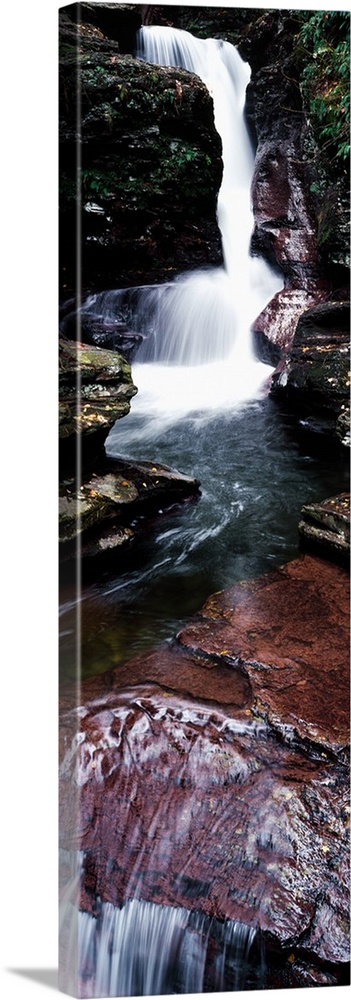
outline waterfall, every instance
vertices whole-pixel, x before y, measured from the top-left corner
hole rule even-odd
[[[243,116],[246,89],[251,72],[230,43],[219,40],[194,38],[190,33],[173,28],[153,26],[141,28],[138,41],[138,57],[152,63],[182,67],[200,76],[213,97],[215,126],[221,138],[223,154],[223,176],[218,198],[217,213],[223,248],[224,267],[191,271],[172,282],[161,285],[111,291],[90,296],[83,306],[83,315],[111,321],[117,316],[128,321],[131,328],[144,334],[145,338],[133,367],[134,379],[139,389],[127,428],[121,432],[120,443],[131,443],[133,432],[133,414],[140,414],[147,422],[152,410],[164,420],[174,420],[187,413],[205,411],[208,415],[221,409],[231,410],[245,402],[259,397],[272,370],[255,359],[250,330],[254,320],[283,284],[264,260],[250,255],[250,242],[253,224],[250,202],[250,189],[254,158]]]
[[[180,907],[160,905],[133,898],[119,908],[106,903],[99,903],[97,915],[71,909],[65,920],[72,920],[73,936],[77,943],[77,965],[71,948],[68,975],[62,977],[61,988],[81,997],[118,997],[170,995],[246,989],[248,984],[259,987],[264,974],[264,960],[257,946],[257,931],[238,921],[228,920],[223,922],[200,913]],[[251,954],[256,948],[255,961]]]
[[[234,289],[240,289],[242,293],[236,307],[238,316],[244,307],[243,300],[250,288],[248,259],[252,224],[250,205],[249,187],[253,165],[253,156],[243,116],[246,89],[250,76],[248,64],[243,62],[235,48],[227,42],[213,39],[202,40],[194,37],[189,32],[155,26],[142,28],[139,35],[139,57],[153,63],[182,67],[197,74],[204,82],[213,99],[215,126],[222,140],[223,172],[217,207],[218,221],[221,232],[226,273]],[[251,282],[253,292],[255,282]]]
[[[60,862],[61,987],[81,996],[140,996],[243,988],[264,975],[259,924],[254,908],[244,909],[250,921],[233,919],[230,887],[243,831],[237,808],[241,794],[245,794],[257,766],[256,746],[261,757],[267,740],[267,728],[262,721],[227,716],[221,708],[189,697],[171,694],[170,701],[158,685],[135,686],[117,691],[108,706],[99,696],[79,711],[79,738],[68,739],[60,767],[60,777],[69,792],[72,778],[80,798],[79,820],[84,848],[78,851],[63,835]],[[252,859],[257,849],[257,829],[264,836],[267,821],[261,822],[261,810],[255,810],[256,828],[250,828],[244,856]]]
[[[201,424],[223,409],[230,413],[242,404],[260,397],[271,369],[256,360],[249,331],[254,320],[282,284],[264,261],[250,256],[250,241],[253,223],[250,207],[250,188],[254,157],[242,116],[249,70],[231,44],[215,40],[200,40],[176,29],[148,27],[140,31],[138,57],[153,62],[183,67],[201,76],[213,97],[215,124],[223,143],[223,177],[217,205],[218,222],[222,238],[224,267],[190,271],[173,282],[93,294],[82,305],[83,318],[127,322],[130,328],[145,335],[133,368],[133,379],[139,390],[127,421],[119,421],[109,436],[108,450],[120,452],[157,437],[166,424],[177,424],[186,414]],[[168,810],[166,792],[156,804],[155,816],[149,827],[144,816],[145,840],[135,853],[131,874],[125,865],[129,882],[118,906],[94,896],[94,912],[84,912],[80,907],[79,872],[84,863],[83,853],[65,866],[73,872],[63,890],[61,948],[69,960],[62,972],[63,988],[83,996],[136,996],[260,988],[262,983],[262,958],[256,930],[236,920],[221,920],[194,909],[142,899],[141,866],[152,873],[158,848],[157,837],[153,848],[153,824],[164,831],[162,850],[171,852],[174,830],[179,838],[186,834],[189,815],[181,812],[174,797],[176,813],[167,825],[162,810]],[[204,544],[208,561],[208,539],[223,529],[224,520],[195,534],[193,526],[189,528],[189,543],[182,542],[179,565],[193,546]],[[196,759],[194,746],[186,758],[188,771],[194,766],[193,787],[197,790],[199,773],[203,773],[205,756]],[[226,766],[226,788],[247,765],[234,755],[232,774]],[[134,839],[123,835],[119,857],[124,849],[130,857]],[[116,796],[116,825],[123,834],[121,801]],[[119,774],[129,765],[125,740]],[[208,758],[214,787],[217,780],[212,753]],[[216,821],[219,842],[222,836],[220,807]],[[142,731],[136,731],[137,746],[142,743]],[[147,745],[152,749],[156,741],[153,733]],[[239,502],[235,495],[230,516]],[[94,768],[94,781],[99,779],[98,767]],[[188,426],[184,433],[191,438]]]

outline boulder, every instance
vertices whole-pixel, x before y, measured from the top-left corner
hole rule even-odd
[[[284,360],[292,346],[300,317],[308,310],[316,305],[323,296],[321,292],[307,290],[303,288],[292,288],[286,287],[275,294],[261,313],[254,321],[252,330],[253,338],[258,356],[271,365],[279,367],[279,372],[284,365]]]

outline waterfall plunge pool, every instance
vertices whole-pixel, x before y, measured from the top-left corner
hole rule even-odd
[[[131,413],[124,421],[117,421],[107,441],[107,453],[112,456],[132,454],[133,458],[165,463],[201,480],[201,495],[198,501],[157,515],[154,522],[125,555],[119,555],[119,567],[109,562],[97,578],[88,570],[81,594],[82,660],[83,676],[101,672],[174,635],[190,615],[197,612],[209,594],[232,585],[241,579],[259,575],[299,555],[298,522],[302,505],[307,502],[316,501],[347,488],[348,463],[343,453],[333,453],[321,442],[312,449],[306,438],[298,438],[293,420],[281,414],[275,403],[268,398],[241,405],[235,412],[194,412],[167,422],[165,412],[152,410],[149,396],[145,402],[149,415],[146,421],[142,391],[133,401]],[[60,616],[62,667],[65,677],[75,677],[75,621],[77,608],[74,590],[63,566]]]

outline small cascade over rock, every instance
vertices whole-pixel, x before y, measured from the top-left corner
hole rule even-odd
[[[81,997],[105,997],[150,996],[197,993],[207,990],[241,989],[248,985],[259,985],[262,961],[253,966],[249,964],[256,944],[256,931],[237,921],[220,922],[201,913],[181,907],[163,906],[136,899],[127,901],[120,909],[109,903],[100,903],[96,916],[80,911],[78,915],[78,947],[81,960],[78,972],[79,993]],[[68,935],[70,919],[75,924],[77,914],[69,905],[66,917]],[[71,967],[71,982],[63,985],[76,993],[74,963]]]
[[[168,663],[160,664],[160,651],[127,663],[126,668],[83,683],[79,708],[61,707],[61,912],[62,984],[84,997],[203,992],[225,989],[267,988],[271,947],[289,965],[292,943],[323,971],[323,965],[348,960],[347,893],[349,781],[344,763],[347,722],[343,684],[331,723],[326,712],[330,691],[323,675],[317,693],[322,715],[316,719],[312,681],[320,647],[310,623],[311,591],[305,609],[305,642],[294,677],[302,677],[301,659],[312,645],[310,669],[295,685],[295,695],[281,691],[281,673],[293,670],[290,646],[284,660],[278,620],[284,603],[287,607],[285,627],[290,629],[301,565],[300,561],[284,576],[280,571],[252,584],[277,610],[273,628],[277,653],[268,653],[266,604],[257,615],[240,585],[235,589],[242,601],[239,612],[233,591],[211,597],[203,610],[205,621],[194,620],[168,650]],[[196,690],[195,670],[204,674],[202,686],[208,695],[228,684],[227,697],[239,695],[244,706],[207,700],[176,690],[176,684]],[[327,618],[336,654],[336,670],[346,677],[348,667],[339,641],[340,625]],[[320,592],[338,594],[346,584],[345,570],[332,567]],[[249,650],[243,665],[252,687],[243,691],[237,650]],[[268,722],[254,716],[262,711],[262,672],[267,677],[264,710]],[[77,820],[72,825],[72,787],[79,798]],[[242,615],[246,640],[239,639],[234,619]],[[306,575],[321,569],[308,557]],[[128,675],[132,686],[120,686]],[[298,710],[307,721],[297,721]]]
[[[221,898],[225,887],[224,866],[233,854],[233,798],[240,797],[242,787],[254,777],[257,763],[248,756],[249,745],[258,743],[264,754],[266,731],[265,723],[229,717],[217,706],[175,696],[154,686],[133,686],[102,705],[100,697],[79,710],[81,731],[66,742],[60,770],[61,782],[69,788],[73,775],[80,792],[80,843],[77,851],[68,832],[61,854],[61,922],[62,985],[80,996],[138,996],[236,989],[259,984],[263,971],[260,931],[250,907],[251,924],[239,913],[233,917]],[[74,721],[74,713],[66,715],[66,736]]]

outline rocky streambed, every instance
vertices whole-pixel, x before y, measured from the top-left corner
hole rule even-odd
[[[213,595],[173,640],[82,682],[77,698],[76,685],[62,685],[60,702],[61,800],[60,834],[64,860],[61,872],[63,898],[73,890],[66,857],[81,857],[81,873],[74,891],[78,910],[97,927],[108,904],[115,914],[130,899],[179,912],[196,913],[209,922],[216,952],[228,919],[254,932],[256,944],[247,967],[248,982],[259,987],[344,984],[348,976],[349,680],[348,632],[349,612],[349,497],[345,494],[303,508],[299,528],[305,554],[265,575],[240,582]],[[64,340],[61,346],[62,473],[61,478],[61,544],[63,563],[73,566],[78,544],[81,560],[115,558],[158,518],[158,511],[199,497],[199,483],[159,464],[106,457],[103,443],[116,417],[126,416],[135,390],[128,362],[116,352]],[[204,989],[214,989],[213,966],[208,955]],[[80,995],[88,995],[87,969],[79,970]],[[78,368],[81,385],[81,408],[76,412],[74,394]],[[79,482],[71,461],[78,448],[82,460]]]
[[[266,958],[262,987],[329,985],[347,982],[349,937],[348,916],[349,777],[347,748],[349,733],[348,574],[345,568],[308,554],[264,577],[244,582],[213,597],[173,642],[82,684],[77,708],[68,687],[61,695],[61,842],[65,852],[83,851],[77,907],[97,921],[104,903],[118,908],[133,897],[156,904],[195,910],[218,921],[237,920],[257,931]]]
[[[97,922],[106,903],[116,911],[129,900],[201,914],[210,921],[216,949],[227,920],[234,920],[256,933],[256,945],[248,966],[260,986],[329,985],[346,982],[348,955],[348,803],[349,675],[348,638],[349,590],[349,497],[345,494],[303,508],[299,529],[306,553],[262,577],[245,580],[212,596],[173,640],[82,683],[76,702],[76,685],[62,686],[60,710],[61,772],[61,843],[65,860],[78,852],[82,861],[76,901],[79,912]],[[117,416],[125,416],[135,391],[128,362],[115,352],[63,340],[61,347],[61,384],[63,467],[61,490],[61,540],[63,560],[70,564],[79,541],[81,559],[117,555],[121,547],[134,542],[140,524],[156,515],[160,504],[171,507],[199,495],[199,483],[160,465],[106,457],[103,442]],[[76,415],[74,401],[78,359],[81,383],[81,412]],[[83,459],[79,485],[71,463],[78,444]],[[64,896],[70,883],[65,861],[61,871]],[[206,989],[214,989],[209,958]],[[80,969],[80,987],[84,996],[86,972]]]
[[[107,924],[106,965],[111,970],[112,930],[133,901],[141,904],[145,927],[150,914],[182,914],[172,972],[157,982],[165,992],[191,992],[197,983],[174,972],[176,951],[186,967],[194,940],[199,954],[206,938],[202,982],[203,990],[335,985],[348,983],[349,939],[349,498],[340,479],[339,494],[304,498],[295,524],[301,540],[301,555],[286,559],[266,573],[255,572],[227,587],[207,588],[203,564],[193,577],[206,602],[168,641],[119,658],[112,652],[101,676],[85,677],[80,685],[63,683],[60,691],[61,884],[64,924],[70,907],[74,916],[61,935],[63,981],[72,957],[77,927],[83,928],[80,966],[72,971],[81,997],[106,988],[95,958]],[[83,90],[83,284],[88,290],[116,285],[116,272],[122,287],[171,278],[189,263],[207,265],[222,261],[214,207],[221,174],[220,145],[213,126],[211,98],[200,81],[184,71],[142,66],[133,56],[142,7],[117,4],[117,18],[102,5],[80,4],[87,21],[78,27],[65,11],[62,16],[62,287],[64,300],[74,288],[75,255],[72,234],[76,212],[71,170],[76,137],[76,110],[69,83],[75,73],[75,46],[79,40]],[[239,42],[254,68],[246,107],[258,150],[252,191],[255,216],[252,251],[264,254],[284,276],[284,287],[253,324],[260,357],[277,365],[271,384],[270,403],[280,415],[295,414],[288,432],[295,442],[305,433],[340,456],[349,441],[349,308],[341,278],[346,274],[344,258],[332,283],[322,265],[316,216],[310,192],[301,96],[292,73],[289,39],[274,11],[231,36],[231,17],[220,9],[218,25],[226,38]],[[178,473],[158,456],[106,454],[109,431],[127,414],[136,391],[129,362],[141,339],[118,316],[111,330],[99,316],[83,342],[75,340],[75,302],[65,304],[60,357],[60,529],[62,565],[76,575],[77,565],[104,576],[108,562],[118,577],[126,552],[135,551],[140,562],[139,538],[152,540],[166,511],[168,543],[177,534],[172,518],[195,509],[202,476]],[[206,427],[212,463],[232,521],[246,504],[239,480],[228,494],[221,437]],[[240,937],[242,974],[234,980],[227,944],[231,933]],[[249,514],[259,519],[252,537],[264,535],[244,453]],[[220,526],[211,524],[199,535],[208,563]],[[227,424],[232,483],[234,477],[238,429]],[[85,618],[74,579],[74,642]],[[272,463],[272,445],[261,440],[253,475],[258,479],[263,458]],[[285,450],[283,437],[268,473],[269,487]],[[155,992],[136,975],[129,993]],[[143,17],[152,22],[164,9],[146,6]],[[240,556],[240,520],[230,542]],[[204,167],[205,183],[194,197],[194,181]],[[192,550],[191,527],[185,552],[176,551],[179,563]],[[291,501],[281,492],[282,525]],[[296,461],[288,483],[291,499],[298,467]],[[191,424],[179,428],[183,447]],[[264,102],[268,80],[272,101]],[[200,504],[207,502],[207,479]],[[177,160],[176,197],[173,165]]]

